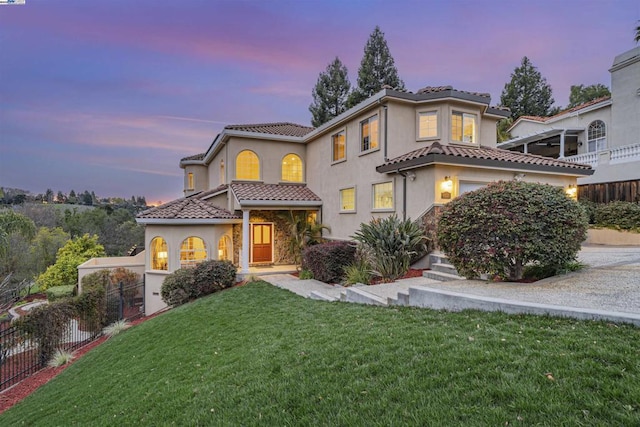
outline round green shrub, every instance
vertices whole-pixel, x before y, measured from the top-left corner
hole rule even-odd
[[[522,280],[526,264],[537,264],[556,272],[561,271],[569,262],[574,261],[583,241],[586,237],[587,219],[584,209],[575,201],[567,197],[562,189],[548,185],[513,181],[500,181],[475,191],[464,194],[445,205],[438,226],[438,243],[460,274],[469,278],[476,278],[485,274],[490,278],[505,278],[509,280]]]
[[[598,205],[595,209],[595,222],[597,226],[625,230],[636,230],[640,231],[640,204],[631,202],[617,201],[602,205]]]
[[[195,269],[191,268],[183,268],[177,270],[165,277],[161,287],[161,298],[167,305],[175,307],[186,303],[195,298],[193,290],[195,286],[195,279],[194,275]]]
[[[171,306],[176,306],[181,305],[190,301],[223,289],[233,286],[236,280],[237,268],[229,261],[210,260],[202,262],[191,268],[184,268],[177,270],[169,275],[165,278],[161,287],[161,297],[164,302]]]

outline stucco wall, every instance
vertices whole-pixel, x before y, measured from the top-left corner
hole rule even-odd
[[[89,274],[106,269],[111,270],[122,267],[132,271],[138,274],[142,280],[145,270],[145,251],[142,251],[134,256],[114,257],[105,257],[93,258],[81,264],[78,268],[78,291],[82,293],[82,278]]]
[[[612,134],[614,140],[612,146],[622,146],[640,143],[640,96],[638,92],[640,89],[640,46],[616,56],[611,72],[611,88],[613,103],[612,107],[613,111]]]
[[[206,166],[202,165],[186,165],[184,170],[184,174],[183,191],[185,196],[193,194],[197,192],[207,190],[208,188],[208,171]],[[194,189],[189,189],[188,182],[188,173],[193,173],[194,185]]]

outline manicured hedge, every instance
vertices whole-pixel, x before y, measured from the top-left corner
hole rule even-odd
[[[237,271],[235,266],[229,261],[210,260],[200,263],[195,267],[191,268],[184,268],[177,270],[169,275],[165,278],[161,287],[161,297],[164,302],[170,306],[177,306],[206,295],[216,292],[234,285]]]
[[[631,202],[617,201],[602,205],[598,205],[595,209],[595,224],[598,226],[616,229],[629,230],[635,230],[640,231],[640,204]]]
[[[303,268],[311,271],[315,279],[327,283],[338,283],[342,281],[345,267],[354,262],[356,249],[355,245],[348,242],[334,241],[306,247],[303,251]]]

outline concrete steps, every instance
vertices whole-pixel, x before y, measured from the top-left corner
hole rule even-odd
[[[429,256],[431,270],[425,270],[422,275],[427,278],[443,282],[444,281],[465,280],[457,272],[455,268],[448,260],[447,256],[441,252],[432,252]]]

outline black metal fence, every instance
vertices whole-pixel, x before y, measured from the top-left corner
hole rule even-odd
[[[102,335],[102,325],[89,316],[76,315],[69,319],[63,333],[57,338],[55,343],[47,342],[46,344],[37,338],[37,334],[28,334],[12,324],[10,320],[0,322],[0,391],[4,390],[26,378],[45,367],[48,362],[46,347],[50,349],[52,345],[59,350],[70,352],[91,342]],[[126,320],[130,321],[144,316],[144,282],[135,284],[114,286],[107,289],[106,300],[107,325],[119,320]]]

